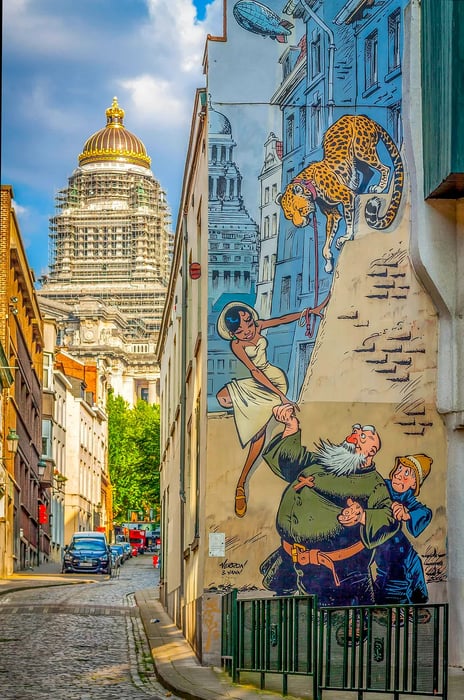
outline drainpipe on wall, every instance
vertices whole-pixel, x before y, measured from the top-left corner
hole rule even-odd
[[[180,576],[180,596],[183,597],[184,591],[184,561],[183,557],[185,537],[184,532],[184,508],[186,500],[185,491],[185,458],[186,436],[186,372],[187,342],[187,291],[188,277],[187,273],[188,261],[188,255],[187,246],[188,242],[187,221],[186,213],[184,213],[182,226],[183,236],[182,271],[182,304],[181,327],[181,395],[180,418],[180,483],[179,487],[180,509],[180,553],[181,557]]]
[[[329,60],[328,71],[328,91],[327,95],[328,99],[328,127],[333,123],[333,114],[334,102],[333,95],[334,73],[334,56],[336,47],[334,41],[334,34],[327,24],[315,13],[313,9],[309,7],[307,0],[300,0],[302,4],[310,16],[327,35],[329,40],[328,55]]]

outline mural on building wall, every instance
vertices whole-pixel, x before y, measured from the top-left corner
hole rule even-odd
[[[390,168],[381,162],[376,149],[379,138],[383,141],[391,157],[393,166],[393,189],[390,203],[385,213],[379,216],[382,201],[377,197],[368,200],[363,211],[368,225],[375,229],[384,229],[389,227],[395,219],[401,199],[403,184],[403,168],[401,158],[397,147],[386,130],[374,121],[363,115],[344,115],[328,128],[324,135],[322,146],[323,150],[323,160],[310,163],[287,185],[283,194],[278,196],[285,218],[291,220],[297,228],[309,226],[311,219],[315,220],[316,204],[326,219],[325,241],[322,250],[326,272],[333,272],[332,244],[342,218],[341,207],[346,227],[346,232],[335,241],[338,249],[354,236],[356,194],[360,188],[359,181],[361,174],[363,191],[376,170],[380,176],[379,182],[368,186],[368,191],[374,193],[384,193],[388,188]]]
[[[237,523],[248,524],[253,515],[252,483],[266,470],[288,483],[275,505],[276,535],[280,544],[258,555],[256,581],[274,594],[317,593],[322,604],[425,602],[428,598],[427,584],[445,581],[446,567],[443,551],[443,509],[426,506],[418,492],[445,448],[435,438],[429,371],[436,359],[427,343],[435,334],[423,299],[418,313],[411,309],[421,295],[408,255],[406,166],[401,117],[404,0],[382,2],[273,0],[263,3],[241,0],[227,3],[227,41],[214,48],[233,72],[209,71],[209,227],[208,412],[220,421],[230,442],[231,481],[227,513]],[[333,409],[312,407],[314,400],[321,407],[337,403],[341,426],[350,407],[345,438],[325,435],[323,417]],[[302,439],[308,414],[317,445],[310,451]],[[374,459],[381,448],[389,457],[381,472]],[[244,565],[233,570],[238,577],[250,571],[250,556]],[[363,396],[374,396],[368,409]],[[382,442],[374,424],[381,425]]]
[[[415,498],[430,469],[432,459],[425,454],[398,457],[387,481],[376,470],[374,459],[381,448],[381,440],[375,426],[355,424],[345,439],[339,445],[322,438],[313,453],[302,447],[298,419],[292,406],[288,404],[275,408],[274,416],[285,425],[284,432],[273,439],[265,451],[264,458],[274,473],[289,483],[283,494],[275,522],[282,545],[261,564],[264,586],[279,595],[292,594],[316,594],[321,605],[357,605],[377,603],[425,603],[428,597],[422,564],[416,552],[402,531],[403,521],[413,536],[419,535],[430,522],[432,511]],[[375,579],[371,566],[374,561],[376,570]]]
[[[217,400],[224,409],[233,409],[235,424],[242,447],[249,445],[249,450],[237,483],[235,494],[235,514],[239,517],[245,516],[247,505],[246,488],[248,475],[262,451],[265,442],[266,428],[273,414],[273,409],[282,404],[290,404],[287,394],[288,382],[285,372],[270,363],[267,358],[267,339],[263,331],[278,326],[302,321],[306,323],[310,315],[320,315],[325,303],[316,308],[265,320],[259,318],[255,309],[243,303],[231,302],[224,307],[218,318],[217,329],[219,335],[230,342],[232,354],[249,370],[250,376],[242,379],[233,379],[218,391]]]

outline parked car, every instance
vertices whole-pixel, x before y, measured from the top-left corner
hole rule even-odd
[[[124,548],[123,547],[121,543],[115,543],[117,544],[112,544],[110,545],[110,549],[117,552],[119,556],[121,565],[124,564],[125,558]]]
[[[127,542],[120,542],[122,543],[118,543],[123,547],[125,559],[130,559],[132,556],[132,546]]]
[[[82,538],[72,539],[70,545],[65,548],[63,559],[62,573],[89,573],[106,574],[111,575],[112,562],[110,548],[99,538],[94,539],[87,537]]]
[[[111,556],[112,564],[112,569],[113,575],[120,566],[121,564],[120,557],[120,553],[115,550],[111,549],[111,545],[110,547]]]

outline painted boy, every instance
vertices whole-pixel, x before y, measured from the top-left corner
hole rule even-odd
[[[374,560],[377,573],[374,582],[375,602],[385,604],[414,604],[427,602],[428,594],[422,562],[405,533],[401,529],[390,539],[376,548]],[[432,459],[424,454],[396,457],[394,469],[390,472],[390,478],[385,480],[392,500],[392,513],[397,520],[405,523],[408,533],[413,537],[418,537],[431,521],[432,511],[417,499],[421,486],[430,472]]]

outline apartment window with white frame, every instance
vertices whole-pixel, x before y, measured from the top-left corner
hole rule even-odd
[[[53,390],[53,353],[47,352],[43,352],[43,390]]]
[[[52,421],[49,419],[43,419],[42,422],[42,456],[46,458],[53,458],[52,449],[52,440],[53,436]]]

